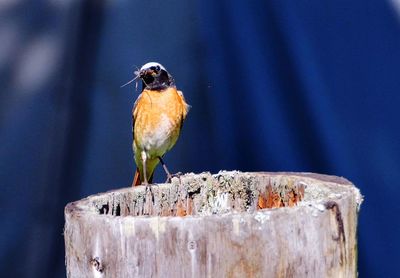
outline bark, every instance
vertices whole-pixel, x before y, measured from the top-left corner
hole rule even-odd
[[[65,232],[67,277],[357,277],[357,241],[356,236],[358,212],[362,199],[358,189],[345,178],[307,173],[274,173],[260,172],[256,173],[228,172],[223,171],[214,175],[207,173],[186,175],[173,179],[171,184],[152,185],[151,191],[142,186],[122,189],[96,195],[68,204],[65,209]]]

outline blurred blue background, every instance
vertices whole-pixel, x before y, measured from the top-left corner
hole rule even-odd
[[[44,0],[40,1],[4,0],[0,3],[0,201],[0,272],[2,277],[65,277],[63,230],[63,209],[67,203],[92,194],[130,185],[134,170],[131,142],[131,109],[138,94],[133,86],[119,87],[131,79],[136,68],[149,61],[159,61],[170,71],[192,107],[177,145],[165,158],[171,171],[216,172],[220,169],[251,171],[308,171],[343,176],[354,182],[365,196],[359,218],[359,277],[397,277],[399,260],[400,208],[398,203],[400,172],[400,1],[360,0],[338,1],[215,1],[209,0],[187,1],[106,1]],[[158,169],[155,180],[164,181],[162,169]]]

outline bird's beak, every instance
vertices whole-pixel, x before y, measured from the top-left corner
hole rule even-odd
[[[154,70],[150,69],[144,69],[139,72],[139,77],[142,78],[146,76],[155,76],[156,74],[156,72]]]

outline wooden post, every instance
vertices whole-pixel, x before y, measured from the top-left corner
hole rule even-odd
[[[338,177],[305,173],[248,173],[224,171],[214,175],[208,173],[184,175],[173,179],[172,184],[153,185],[149,192],[142,186],[135,188],[126,188],[92,196],[67,205],[65,209],[65,232],[67,277],[357,277],[357,243],[356,236],[358,212],[362,199],[358,189],[346,179]]]

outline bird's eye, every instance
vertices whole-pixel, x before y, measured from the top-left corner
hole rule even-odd
[[[156,67],[156,71],[160,71],[160,66],[157,65]]]

